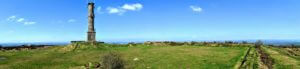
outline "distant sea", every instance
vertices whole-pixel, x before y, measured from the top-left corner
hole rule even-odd
[[[300,46],[300,40],[263,40],[264,44],[271,45],[279,46],[280,45],[293,45],[291,44],[295,45]]]

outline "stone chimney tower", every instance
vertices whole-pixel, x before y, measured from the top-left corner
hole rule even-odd
[[[96,37],[95,39],[96,35],[96,34],[94,26],[94,17],[95,19],[94,10],[94,2],[93,1],[89,1],[88,4],[88,25],[87,40],[88,42],[92,42],[92,43],[96,42]]]

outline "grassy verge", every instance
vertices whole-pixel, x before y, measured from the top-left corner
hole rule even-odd
[[[143,45],[139,46],[128,47],[122,46],[102,46],[100,47],[86,46],[83,48],[79,48],[75,50],[68,50],[69,47],[52,47],[48,48],[31,50],[13,51],[5,51],[0,52],[0,56],[8,58],[0,61],[0,69],[59,69],[80,69],[86,64],[90,62],[97,62],[101,61],[100,57],[104,54],[112,51],[119,52],[125,61],[125,68],[130,69],[143,69],[147,68],[154,69],[187,69],[185,68],[194,69],[232,69],[240,60],[244,54],[248,47],[219,47],[197,46],[144,46]],[[251,63],[247,63],[247,64],[254,65]]]

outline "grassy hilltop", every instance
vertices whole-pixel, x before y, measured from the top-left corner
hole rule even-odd
[[[43,48],[28,50],[26,49],[18,51],[19,50],[8,50],[0,52],[0,58],[6,58],[4,59],[0,59],[0,69],[84,69],[88,67],[103,61],[102,57],[106,54],[110,52],[114,52],[118,53],[120,57],[123,61],[124,68],[127,69],[231,69],[236,68],[251,69],[264,68],[263,62],[260,63],[259,54],[256,50],[253,45],[245,44],[231,44],[227,46],[218,46],[218,44],[190,45],[192,44],[176,46],[164,46],[164,44],[153,45],[137,44],[120,45],[112,44],[100,44],[93,46],[82,44],[71,44],[73,45]],[[271,57],[275,59],[274,68],[282,69],[289,68],[294,69],[299,68],[299,56],[290,56],[283,54],[286,52],[280,52],[283,50],[277,50],[277,48],[273,48],[263,47],[262,49],[268,51],[265,53],[271,54]],[[281,61],[288,59],[288,62]],[[273,51],[278,51],[278,53],[274,53]],[[299,54],[299,51],[295,53]]]

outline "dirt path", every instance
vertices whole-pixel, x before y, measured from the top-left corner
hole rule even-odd
[[[273,69],[274,60],[270,57],[271,56],[264,51],[263,49],[262,51],[262,47],[257,47],[256,50],[258,51],[260,60],[263,64],[264,65],[269,69]]]

